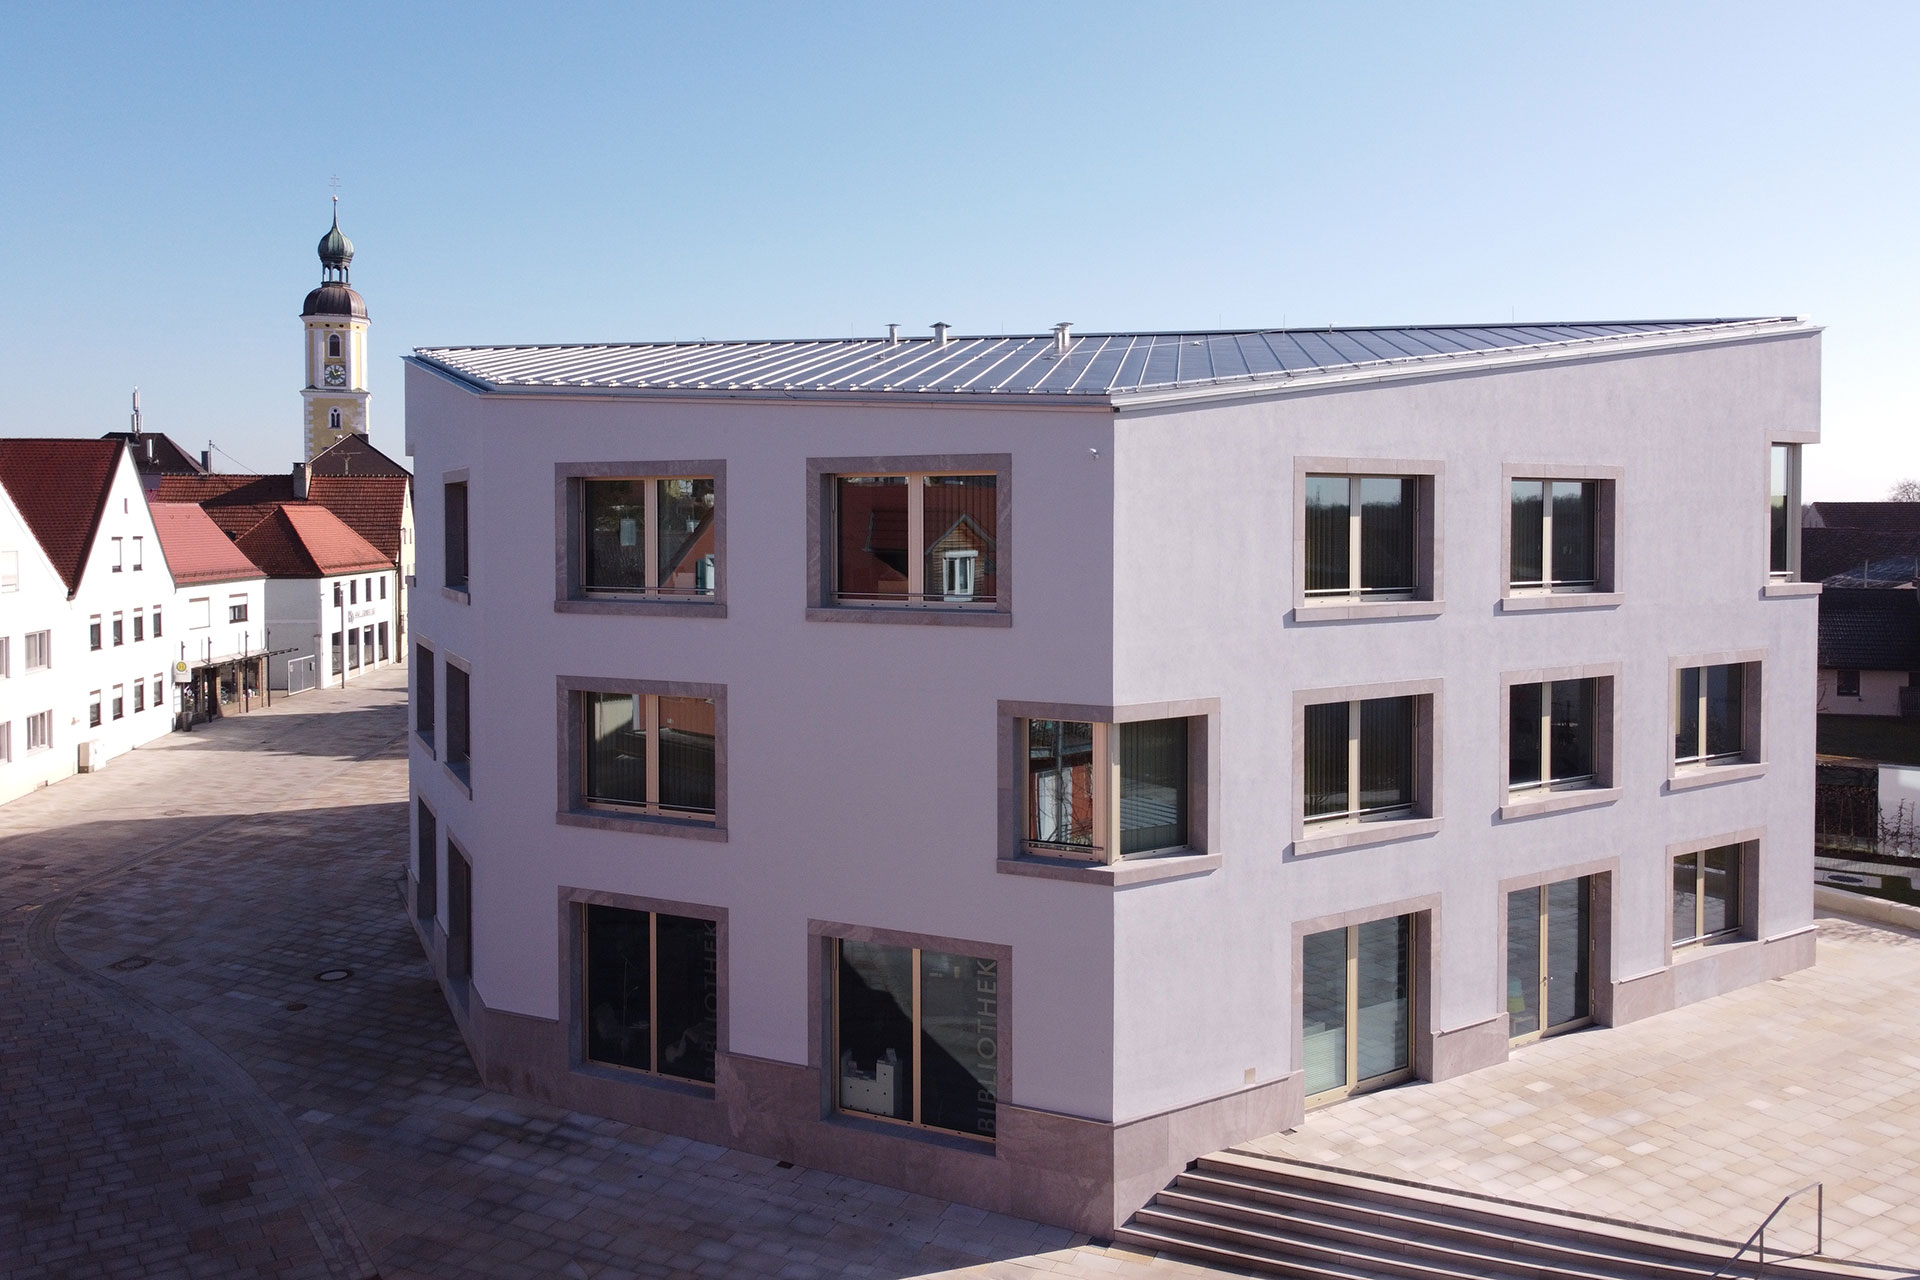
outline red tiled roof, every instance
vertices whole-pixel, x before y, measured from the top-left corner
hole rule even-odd
[[[0,485],[4,485],[18,510],[72,595],[77,587],[100,522],[124,445],[115,439],[0,439]]]
[[[291,502],[280,504],[238,540],[237,547],[272,578],[315,578],[336,574],[391,570],[394,564],[323,506],[311,503]]]
[[[162,475],[152,495],[152,500],[168,503],[190,503],[201,506],[216,525],[231,538],[237,539],[267,517],[278,503],[296,500],[291,475],[264,475],[211,474],[199,476]]]
[[[210,518],[202,508],[190,503],[154,503],[149,505],[163,552],[174,581],[179,584],[226,581],[264,576],[262,572]]]
[[[309,500],[327,508],[387,557],[390,567],[398,563],[400,552],[402,515],[410,476],[354,475],[343,476],[316,474],[309,477]]]

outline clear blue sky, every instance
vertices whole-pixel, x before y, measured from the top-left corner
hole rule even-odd
[[[0,44],[0,281],[0,432],[87,435],[123,426],[129,388],[142,388],[147,425],[260,470],[281,470],[299,453],[299,302],[317,278],[333,174],[372,320],[374,442],[400,453],[401,354],[417,345],[476,342],[838,335],[947,319],[964,332],[1251,326],[1803,313],[1826,326],[1825,444],[1808,456],[1809,497],[1879,497],[1892,477],[1920,474],[1920,256],[1914,247],[1920,190],[1920,4],[1089,4],[528,5],[10,6]]]

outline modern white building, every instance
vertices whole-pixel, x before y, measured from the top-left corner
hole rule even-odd
[[[13,531],[2,533],[21,562],[22,592],[0,594],[0,634],[28,684],[11,701],[27,698],[9,718],[15,756],[24,766],[22,787],[0,782],[0,797],[82,771],[100,769],[112,758],[172,729],[171,663],[174,587],[133,461],[121,440],[0,439],[0,486],[8,494],[10,514],[38,544],[33,550]],[[58,587],[47,587],[43,565],[52,567]]]
[[[358,673],[395,662],[400,600],[397,576],[389,559],[325,508],[305,501],[279,504],[237,540],[236,547],[267,574],[264,596],[270,686],[276,690],[299,690],[316,684],[341,688]]]
[[[421,481],[413,749],[415,917],[485,1079],[565,1106],[1106,1235],[1197,1155],[1284,1127],[1353,1093],[1485,1068],[1545,1035],[1634,1020],[1811,964],[1815,586],[1795,580],[1799,450],[1819,437],[1820,331],[1796,318],[1217,333],[861,340],[419,350],[407,370],[407,446]]]

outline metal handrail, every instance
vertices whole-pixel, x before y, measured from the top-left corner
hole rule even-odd
[[[1780,1260],[1822,1255],[1824,1248],[1824,1182],[1815,1182],[1786,1194],[1730,1259],[1712,1274],[1709,1280],[1722,1276],[1751,1248],[1758,1242],[1758,1263],[1755,1275],[1764,1275],[1767,1263],[1766,1229],[1791,1201],[1811,1191],[1816,1192],[1816,1246],[1811,1254],[1784,1255]]]

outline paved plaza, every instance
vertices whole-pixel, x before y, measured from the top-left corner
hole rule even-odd
[[[114,1276],[465,1277],[783,1276],[1196,1277],[1214,1273],[1072,1238],[1062,1231],[508,1097],[480,1086],[406,921],[399,896],[406,847],[403,670],[167,739],[0,809],[0,1277]],[[1744,1236],[1783,1191],[1825,1178],[1831,1243],[1844,1256],[1900,1264],[1920,1255],[1920,936],[1827,919],[1817,969],[1622,1029],[1584,1032],[1527,1048],[1506,1065],[1449,1083],[1408,1087],[1314,1113],[1300,1131],[1251,1145],[1277,1154],[1720,1236]]]

